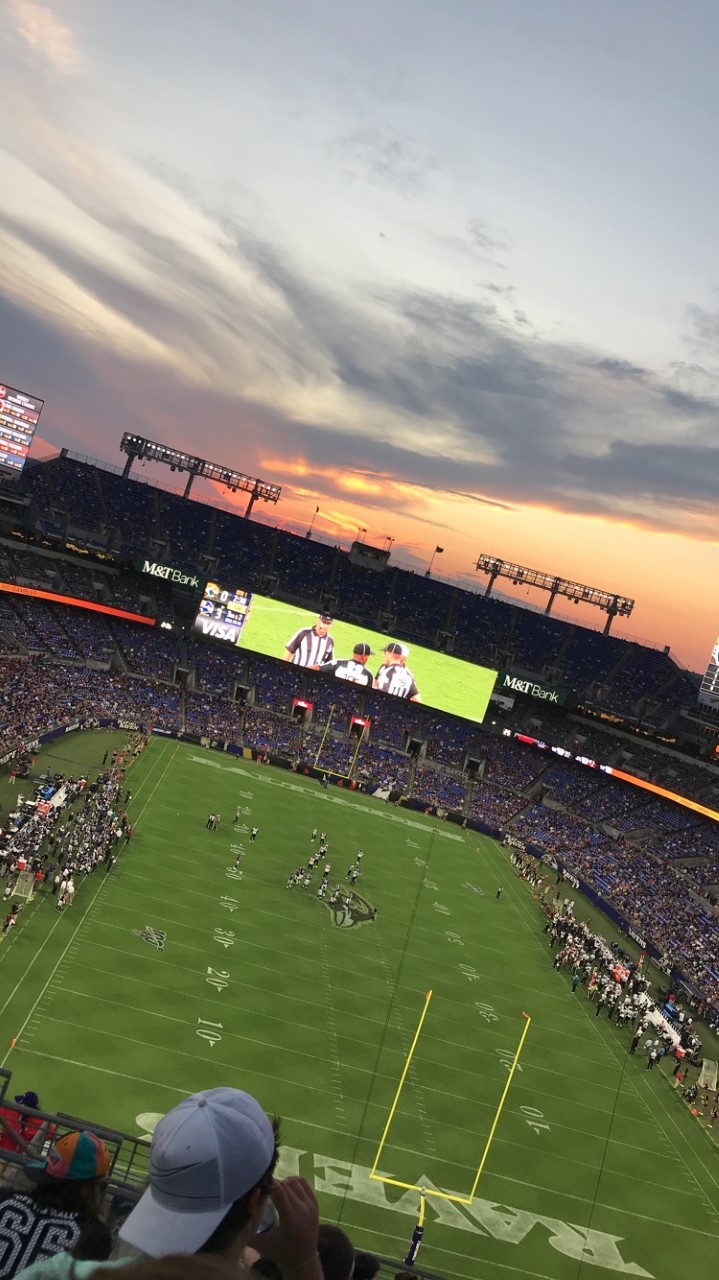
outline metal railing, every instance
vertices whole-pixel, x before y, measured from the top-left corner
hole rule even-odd
[[[116,1228],[148,1185],[150,1144],[148,1140],[131,1136],[65,1113],[50,1113],[24,1106],[8,1097],[12,1073],[7,1068],[0,1068],[0,1105],[6,1114],[0,1117],[0,1129],[9,1134],[19,1149],[0,1149],[0,1191],[22,1192],[30,1186],[22,1171],[29,1162],[45,1159],[51,1143],[68,1133],[83,1131],[92,1132],[104,1142],[111,1154],[111,1167],[108,1180],[108,1188],[101,1214],[110,1229]],[[408,1274],[420,1280],[447,1280],[438,1273],[416,1267],[406,1267],[403,1262],[375,1254],[380,1263],[379,1275],[387,1280],[401,1273]],[[40,1127],[28,1143],[21,1136],[22,1122],[28,1118],[41,1121]],[[17,1115],[17,1125],[12,1117]]]

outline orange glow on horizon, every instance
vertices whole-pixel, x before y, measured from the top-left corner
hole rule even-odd
[[[278,506],[256,503],[252,517],[302,535],[312,530],[312,536],[347,547],[356,537],[381,548],[391,539],[391,564],[416,570],[428,567],[436,543],[446,549],[433,563],[432,576],[483,593],[488,579],[474,569],[481,552],[637,600],[632,616],[615,621],[611,633],[659,648],[670,645],[673,656],[692,669],[702,673],[719,628],[719,610],[705,584],[714,580],[717,545],[679,532],[648,530],[626,519],[598,513],[570,513],[540,505],[499,505],[460,493],[436,490],[379,472],[311,464],[297,455],[288,460],[266,457],[254,462],[256,472],[284,486]],[[552,609],[554,618],[601,631],[606,616],[585,603],[576,606],[560,598]],[[494,590],[519,604],[543,610],[548,602],[545,593],[500,581]],[[211,487],[223,505],[244,516],[249,496],[216,484]]]

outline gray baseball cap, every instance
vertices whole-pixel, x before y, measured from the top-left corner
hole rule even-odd
[[[161,1119],[153,1135],[150,1158],[150,1185],[119,1231],[122,1239],[150,1257],[158,1258],[177,1253],[195,1253],[206,1243],[234,1203],[259,1182],[273,1161],[276,1138],[270,1120],[255,1099],[242,1091],[222,1086],[191,1095]]]

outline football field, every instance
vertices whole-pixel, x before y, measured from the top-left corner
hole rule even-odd
[[[715,1147],[669,1086],[667,1063],[648,1073],[643,1055],[627,1055],[630,1033],[609,1023],[552,968],[540,910],[496,843],[445,823],[261,765],[156,738],[127,776],[135,835],[110,874],[101,869],[79,887],[73,907],[59,915],[49,894],[40,893],[0,952],[0,1061],[13,1070],[13,1093],[35,1088],[45,1109],[59,1109],[137,1135],[151,1132],[157,1118],[190,1091],[223,1084],[246,1089],[283,1120],[283,1172],[301,1172],[315,1185],[325,1220],[339,1222],[358,1245],[402,1258],[416,1221],[419,1196],[368,1178],[428,990],[433,996],[381,1158],[381,1175],[468,1196],[528,1013],[532,1024],[471,1206],[430,1198],[419,1264],[459,1280],[510,1280],[512,1275],[557,1280],[618,1275],[706,1280],[715,1275],[719,1236],[719,1173]],[[310,855],[312,827],[328,834],[333,881],[343,882],[359,848],[363,871],[350,912],[334,912],[310,890],[285,888],[288,875]],[[78,733],[43,751],[39,760],[73,772],[100,762],[111,735]],[[204,829],[210,811],[222,814],[219,832]]]

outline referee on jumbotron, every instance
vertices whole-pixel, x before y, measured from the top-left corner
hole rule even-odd
[[[409,655],[407,646],[399,642],[390,642],[385,647],[383,654],[384,661],[377,673],[374,683],[374,688],[411,701],[421,702],[421,695],[411,672],[406,666],[406,661]]]
[[[324,612],[319,615],[315,624],[310,627],[302,628],[295,633],[287,643],[282,660],[318,671],[321,665],[332,661],[334,652],[334,642],[328,631],[334,622],[332,616]]]
[[[320,672],[356,684],[372,687],[373,683],[372,673],[366,668],[366,664],[372,653],[370,645],[365,642],[360,642],[354,645],[352,658],[324,663],[320,666]]]

